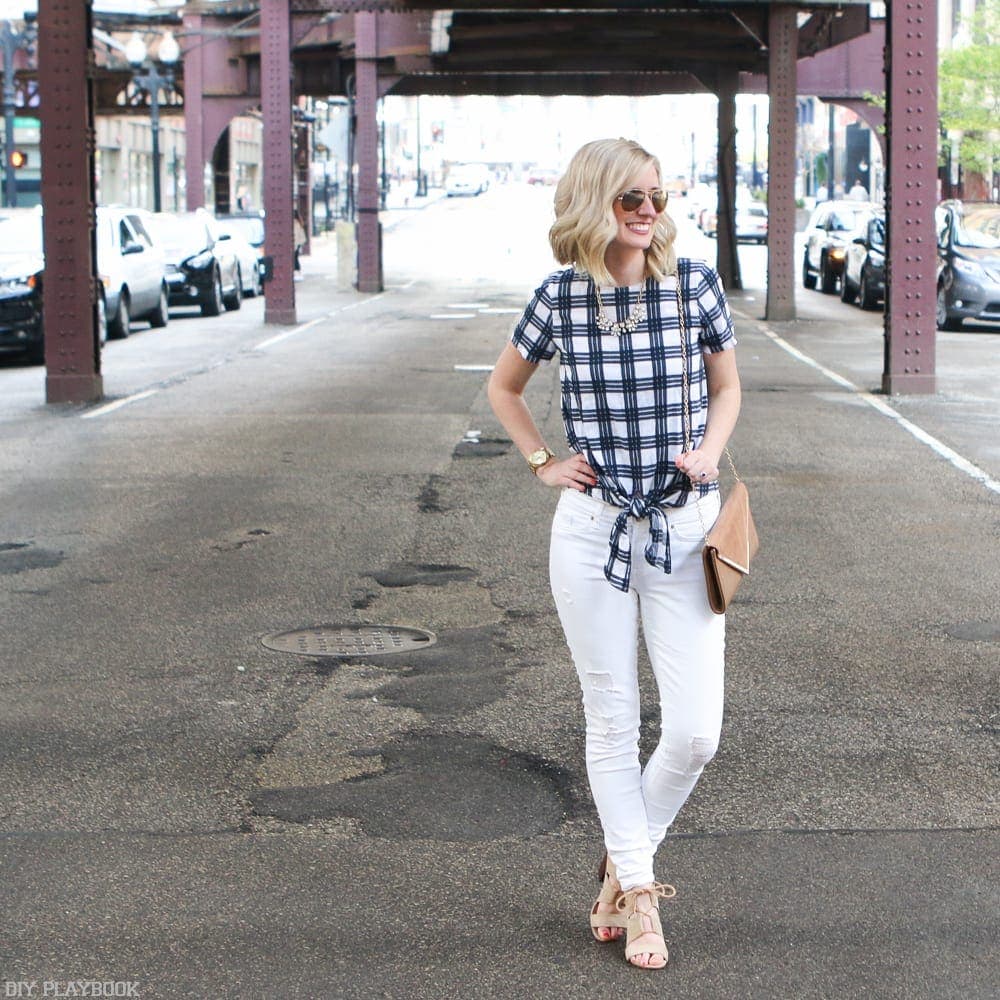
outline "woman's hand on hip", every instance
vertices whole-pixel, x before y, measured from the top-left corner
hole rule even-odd
[[[688,477],[694,485],[702,485],[710,483],[718,479],[719,475],[718,460],[699,449],[688,452],[684,452],[675,459],[675,466]]]
[[[539,479],[549,487],[568,487],[582,492],[588,486],[597,485],[597,476],[582,455],[574,454],[567,459],[563,460],[552,459],[539,469],[536,474]]]

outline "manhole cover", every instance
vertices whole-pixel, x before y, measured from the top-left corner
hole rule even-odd
[[[436,643],[436,636],[431,632],[411,627],[382,625],[322,625],[266,635],[261,640],[263,645],[272,650],[300,655],[324,657],[369,656],[426,648]]]

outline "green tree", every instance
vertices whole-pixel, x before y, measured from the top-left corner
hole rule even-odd
[[[1000,0],[988,0],[973,17],[962,23],[969,42],[942,53],[939,62],[939,114],[943,129],[951,134],[960,132],[959,159],[964,170],[988,174],[996,167],[1000,167]]]

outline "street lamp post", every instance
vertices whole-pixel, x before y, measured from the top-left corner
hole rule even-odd
[[[31,20],[27,20],[23,31],[16,31],[10,21],[0,22],[0,49],[3,61],[3,83],[2,87],[4,130],[4,207],[16,207],[17,201],[16,166],[12,161],[15,145],[14,133],[16,105],[15,75],[14,60],[18,49],[29,49],[35,39],[35,27]]]
[[[133,81],[138,88],[150,96],[150,115],[153,181],[153,210],[158,213],[162,210],[160,169],[161,161],[159,142],[159,118],[160,90],[172,89],[174,82],[173,67],[180,56],[180,49],[172,34],[168,31],[160,41],[157,53],[158,60],[165,68],[161,73],[155,60],[147,58],[147,49],[139,33],[135,31],[126,46],[126,57],[134,72]]]

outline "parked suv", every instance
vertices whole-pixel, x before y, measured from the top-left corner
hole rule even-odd
[[[150,214],[141,209],[114,207],[98,207],[96,215],[97,235],[97,268],[104,300],[108,336],[112,338],[128,337],[132,319],[147,319],[153,328],[162,328],[168,324],[168,310],[164,252],[151,236],[149,224]]]
[[[943,330],[959,330],[964,319],[1000,322],[1000,204],[948,201],[941,204],[936,213],[938,254],[937,305],[937,327]]]
[[[856,228],[861,214],[878,210],[878,204],[865,201],[845,199],[823,202],[816,207],[805,230],[806,239],[802,265],[802,284],[807,289],[816,289],[818,280],[821,291],[828,294],[835,292],[843,271],[847,238]]]

